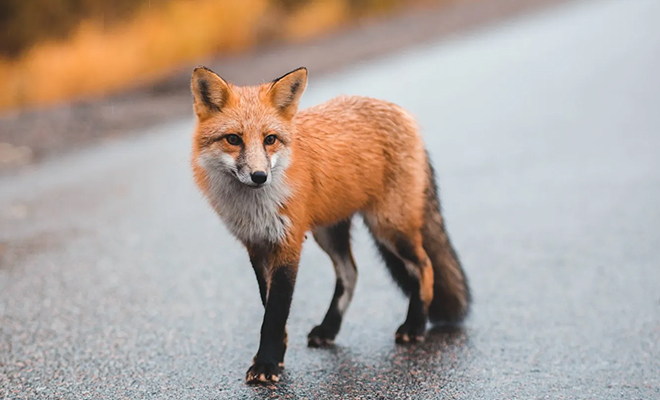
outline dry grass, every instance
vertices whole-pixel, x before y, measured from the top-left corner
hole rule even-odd
[[[128,86],[153,80],[179,66],[213,54],[239,51],[253,46],[264,31],[276,31],[285,39],[304,39],[327,31],[344,23],[351,14],[344,0],[318,0],[309,3],[292,14],[274,18],[269,0],[174,0],[156,9],[143,8],[129,21],[109,29],[91,21],[84,22],[67,41],[44,43],[34,46],[17,59],[12,60],[0,59],[0,110],[47,104],[88,95],[97,95],[119,90]]]
[[[299,11],[288,18],[284,33],[287,40],[303,40],[326,32],[335,28],[345,22],[350,12],[349,8],[345,2],[340,0],[321,0],[310,3]]]

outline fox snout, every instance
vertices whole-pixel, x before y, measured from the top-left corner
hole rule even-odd
[[[254,188],[262,187],[269,183],[269,178],[270,172],[267,170],[251,170],[249,167],[245,166],[242,168],[238,167],[234,174],[235,178],[244,185]]]
[[[269,183],[269,179],[270,171],[266,169],[257,168],[253,169],[246,165],[242,166],[243,167],[238,167],[234,175],[241,183],[254,188],[263,186]]]
[[[252,187],[259,187],[268,183],[269,182],[270,168],[270,160],[262,146],[246,146],[237,159],[237,166],[238,178],[242,183]]]

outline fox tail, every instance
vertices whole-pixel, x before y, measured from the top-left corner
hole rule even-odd
[[[424,249],[431,261],[434,273],[434,282],[433,299],[429,308],[429,318],[432,323],[459,323],[468,315],[471,297],[467,278],[463,270],[457,255],[446,232],[440,209],[440,205],[434,170],[429,160],[428,169],[428,176],[429,180],[425,194],[426,198],[425,207],[425,222],[422,229]]]

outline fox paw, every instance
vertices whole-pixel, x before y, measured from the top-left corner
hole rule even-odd
[[[248,370],[246,374],[246,382],[249,384],[267,384],[276,383],[280,380],[281,367],[273,363],[267,362],[255,362]]]
[[[425,335],[425,325],[415,326],[406,322],[398,328],[395,334],[395,342],[399,344],[414,343],[420,343],[424,341]]]
[[[334,344],[334,340],[336,333],[331,332],[329,329],[322,325],[318,325],[312,329],[308,336],[308,347],[324,347],[329,346]]]

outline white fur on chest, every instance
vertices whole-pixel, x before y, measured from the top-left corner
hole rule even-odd
[[[233,235],[243,242],[258,243],[268,242],[273,244],[283,240],[291,221],[279,213],[282,206],[290,195],[290,191],[281,173],[268,185],[257,190],[246,186],[230,175],[222,171],[209,171],[209,201]]]

